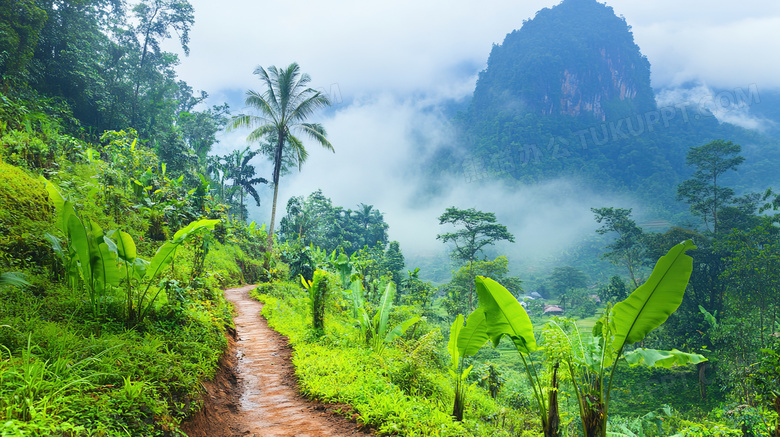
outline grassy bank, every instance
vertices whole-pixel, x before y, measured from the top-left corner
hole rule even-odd
[[[424,319],[379,353],[366,346],[342,296],[333,293],[327,304],[324,333],[320,335],[311,330],[311,309],[304,289],[292,282],[278,282],[254,290],[253,296],[265,303],[263,313],[273,328],[287,337],[294,350],[293,359],[302,392],[311,398],[326,402],[351,404],[355,411],[349,413],[357,422],[376,429],[377,435],[432,436],[536,436],[532,423],[533,417],[508,406],[512,399],[512,392],[500,393],[497,399],[492,399],[487,390],[479,385],[481,369],[474,369],[464,422],[457,422],[452,419],[453,386],[446,364],[449,360],[443,335],[438,328],[428,325]],[[416,310],[410,307],[399,307],[390,317],[389,326],[393,326]]]

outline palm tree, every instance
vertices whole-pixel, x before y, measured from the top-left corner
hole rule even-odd
[[[259,111],[261,115],[239,115],[230,120],[229,129],[248,127],[254,129],[246,139],[251,143],[267,137],[277,140],[271,158],[273,162],[273,181],[274,191],[271,221],[268,234],[268,250],[272,250],[274,225],[277,205],[279,180],[284,164],[284,158],[291,155],[300,169],[308,154],[302,143],[292,132],[297,131],[303,132],[329,150],[334,151],[333,147],[326,137],[325,129],[319,123],[306,123],[305,120],[316,110],[330,105],[329,97],[307,86],[311,80],[308,74],[301,74],[297,63],[292,63],[285,69],[278,69],[273,65],[267,70],[259,65],[254,72],[265,84],[267,88],[262,94],[252,90],[247,91],[246,105]]]
[[[225,163],[223,168],[225,177],[233,180],[233,186],[239,188],[241,215],[242,222],[246,220],[244,200],[244,194],[247,193],[253,197],[256,202],[257,206],[260,206],[260,197],[253,185],[269,182],[265,178],[255,177],[256,173],[255,167],[248,162],[257,155],[259,151],[250,151],[250,147],[246,147],[243,151],[235,150],[230,154],[224,157]]]

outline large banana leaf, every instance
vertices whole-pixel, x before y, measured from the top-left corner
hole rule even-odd
[[[525,310],[515,297],[497,282],[489,278],[476,276],[476,287],[479,300],[479,307],[484,308],[488,336],[495,346],[499,344],[501,337],[505,335],[510,337],[520,352],[529,353],[537,349],[532,323]]]
[[[464,316],[459,313],[451,326],[450,334],[447,347],[450,354],[451,360],[451,368],[457,369],[459,365],[460,357],[460,352],[458,346],[458,341],[460,333],[463,328],[463,324]]]
[[[90,259],[90,265],[93,277],[95,291],[101,293],[105,291],[108,286],[117,286],[123,278],[122,273],[118,266],[116,248],[115,243],[104,236],[102,229],[95,223],[91,221],[91,229],[89,241]]]
[[[640,348],[623,355],[627,362],[632,365],[644,365],[648,367],[657,367],[670,368],[677,365],[684,365],[689,363],[697,364],[708,360],[700,354],[694,354],[685,353],[675,349],[669,351],[665,351],[650,349]]]
[[[65,218],[65,213],[64,206],[66,201],[60,193],[56,186],[41,175],[40,179],[43,183],[55,208],[57,215],[57,227],[67,234],[67,218]]]
[[[457,346],[459,355],[463,357],[477,354],[479,351],[489,340],[487,332],[487,322],[484,310],[483,308],[477,308],[468,318],[465,326],[460,331],[457,340]]]
[[[614,306],[611,321],[615,337],[612,344],[615,349],[619,351],[627,344],[635,343],[644,339],[648,333],[660,326],[678,308],[682,301],[684,292],[692,271],[692,258],[684,253],[696,247],[691,240],[687,240],[671,248],[668,253],[659,259],[648,280],[624,300]]]
[[[107,236],[116,240],[116,247],[118,258],[128,264],[134,264],[137,256],[137,249],[132,237],[127,233],[120,230],[107,232]]]
[[[176,249],[191,235],[203,229],[212,229],[220,220],[210,220],[205,219],[194,221],[185,227],[176,232],[173,239],[162,245],[157,251],[151,261],[150,265],[146,271],[146,275],[150,281],[152,280],[171,262]]]
[[[91,270],[90,243],[90,238],[86,229],[80,219],[74,214],[67,214],[67,233],[70,244],[78,259],[82,275],[83,281],[90,281],[92,276]],[[65,209],[72,208],[69,202],[66,202]]]
[[[385,336],[384,342],[389,344],[390,343],[397,338],[402,336],[406,331],[410,327],[422,319],[420,316],[413,316],[398,325]]]
[[[361,335],[361,339],[366,339],[366,336],[371,326],[371,321],[367,312],[365,305],[362,282],[359,279],[351,282],[350,287],[351,292],[350,297],[352,304],[352,309],[353,317],[358,321]]]
[[[388,320],[391,310],[396,290],[395,286],[392,282],[388,282],[387,286],[380,300],[380,304],[376,314],[375,315],[373,320],[374,324],[374,333],[376,336],[381,338],[385,336]]]
[[[205,228],[213,230],[216,224],[221,221],[218,219],[201,219],[190,223],[185,227],[181,229],[174,234],[173,242],[181,242],[187,238],[194,232],[198,231]]]
[[[107,238],[103,239],[116,251],[118,259],[121,261],[120,269],[127,280],[136,279],[141,281],[145,274],[146,268],[150,263],[137,256],[137,248],[131,236],[127,233],[120,230],[115,230],[107,232]],[[112,239],[116,239],[115,244]]]

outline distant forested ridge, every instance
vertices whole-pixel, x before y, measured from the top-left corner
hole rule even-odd
[[[686,105],[658,107],[650,81],[650,62],[640,51],[624,18],[616,16],[612,8],[593,0],[565,0],[559,5],[541,10],[520,28],[508,34],[502,44],[493,46],[486,69],[480,73],[472,100],[467,110],[458,114],[455,121],[461,139],[457,153],[439,159],[438,167],[461,175],[468,182],[494,178],[531,182],[562,176],[572,176],[598,183],[600,187],[636,192],[645,199],[665,204],[672,204],[673,187],[690,174],[684,160],[688,149],[721,138],[738,142],[755,152],[744,167],[742,182],[735,180],[736,185],[747,185],[758,179],[775,179],[767,162],[778,162],[778,154],[770,145],[777,142],[757,132],[719,122],[708,108]],[[760,94],[747,88],[728,91],[733,102],[751,105],[760,101]]]

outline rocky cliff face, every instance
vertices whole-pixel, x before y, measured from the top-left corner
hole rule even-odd
[[[521,29],[508,34],[502,45],[495,45],[489,57],[487,69],[480,74],[470,111],[477,115],[518,113],[527,112],[543,115],[591,116],[598,120],[625,116],[631,113],[654,109],[654,97],[650,84],[650,64],[640,52],[624,19],[617,17],[612,9],[594,0],[565,0],[557,6],[539,11],[533,19],[525,21]]]

